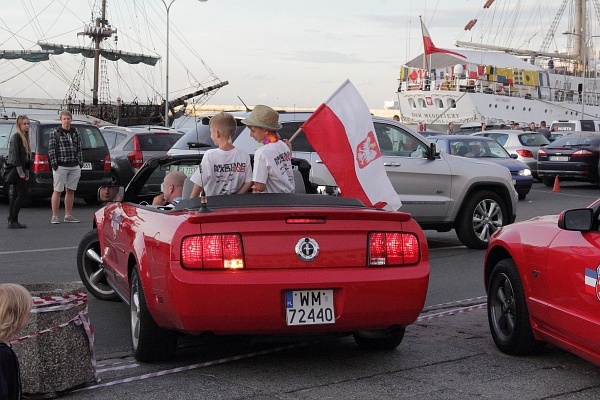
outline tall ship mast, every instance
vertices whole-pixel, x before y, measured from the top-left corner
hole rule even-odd
[[[401,66],[397,104],[402,120],[406,123],[437,124],[480,122],[484,121],[496,125],[507,124],[511,120],[524,123],[568,119],[600,119],[600,81],[597,76],[599,66],[593,50],[594,39],[599,38],[589,27],[600,27],[600,0],[562,0],[555,16],[551,21],[540,46],[536,51],[523,46],[513,46],[461,40],[455,42],[456,48],[449,49],[436,47],[426,25],[421,21],[424,53]],[[515,15],[502,13],[501,1],[483,0],[480,15]],[[466,22],[464,29],[467,33],[479,24],[478,17]],[[559,30],[565,10],[569,10],[569,18],[563,32]],[[481,29],[496,34],[500,29],[497,25],[486,25]],[[551,44],[556,44],[559,40],[571,42],[567,46],[550,49]],[[541,36],[541,32],[537,30],[531,34]],[[516,30],[509,22],[506,27]]]
[[[107,1],[102,0],[97,16],[92,18],[92,22],[84,27],[76,36],[89,38],[91,42],[89,46],[58,44],[45,41],[37,41],[40,50],[33,49],[21,50],[0,50],[0,60],[21,60],[33,63],[38,63],[48,61],[63,54],[74,54],[82,56],[82,63],[71,83],[62,103],[62,108],[70,110],[73,114],[82,114],[109,122],[113,124],[124,126],[143,124],[164,124],[165,115],[165,97],[148,100],[146,104],[141,104],[136,97],[131,102],[118,97],[114,100],[110,98],[105,63],[119,61],[132,65],[145,65],[153,67],[162,59],[158,54],[146,54],[129,52],[106,46],[107,40],[112,39],[115,44],[118,40],[117,29],[110,24],[107,18]],[[198,85],[189,92],[169,100],[170,120],[177,115],[174,109],[179,106],[185,106],[187,100],[193,99],[197,102],[207,101],[217,90],[229,83],[219,80],[207,66],[211,81]],[[81,87],[81,82],[84,78],[85,58],[93,60],[93,73],[91,97]]]

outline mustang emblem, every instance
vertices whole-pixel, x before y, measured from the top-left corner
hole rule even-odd
[[[315,240],[311,238],[306,237],[300,239],[297,243],[295,247],[295,251],[299,258],[303,261],[311,261],[315,259],[319,253],[319,245]]]
[[[596,296],[599,301],[600,301],[600,265],[599,265],[596,270],[597,275],[596,284],[596,288],[595,286],[596,292]]]

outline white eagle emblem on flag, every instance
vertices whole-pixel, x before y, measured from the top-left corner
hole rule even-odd
[[[380,149],[374,135],[371,130],[367,135],[367,136],[357,147],[356,156],[359,168],[364,168],[372,162],[381,156]]]

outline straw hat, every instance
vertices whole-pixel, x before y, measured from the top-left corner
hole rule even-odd
[[[254,126],[266,129],[272,131],[277,131],[281,129],[282,125],[278,122],[279,114],[275,110],[270,107],[263,105],[256,105],[251,113],[248,118],[241,120],[242,123],[248,126]]]

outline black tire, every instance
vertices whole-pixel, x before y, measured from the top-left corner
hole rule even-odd
[[[105,274],[104,267],[101,261],[101,254],[97,228],[85,234],[79,244],[77,252],[77,267],[80,278],[87,290],[95,297],[101,300],[114,301],[120,299],[113,288],[109,285]]]
[[[555,179],[556,178],[548,177],[543,177],[542,180],[543,184],[548,187],[553,187]]]
[[[101,203],[98,199],[97,194],[93,196],[91,195],[87,195],[83,197],[84,202],[88,205],[97,205]]]
[[[379,331],[365,331],[355,332],[353,335],[355,341],[361,350],[369,351],[392,350],[398,347],[402,341],[405,333],[405,327],[395,327],[390,329]]]
[[[494,341],[499,350],[507,354],[516,355],[537,354],[543,350],[545,343],[534,338],[531,326],[522,282],[517,269],[512,259],[503,259],[494,266],[489,282],[487,311],[490,330]]]
[[[141,362],[148,362],[169,360],[174,357],[177,343],[177,333],[160,327],[154,321],[146,305],[146,301],[141,281],[137,270],[137,266],[135,266],[131,276],[130,291],[130,310],[131,332],[133,354],[136,359]]]
[[[471,194],[467,201],[463,205],[455,227],[458,238],[464,245],[472,249],[486,249],[491,235],[508,222],[508,214],[506,206],[500,196],[491,191],[484,190]]]

